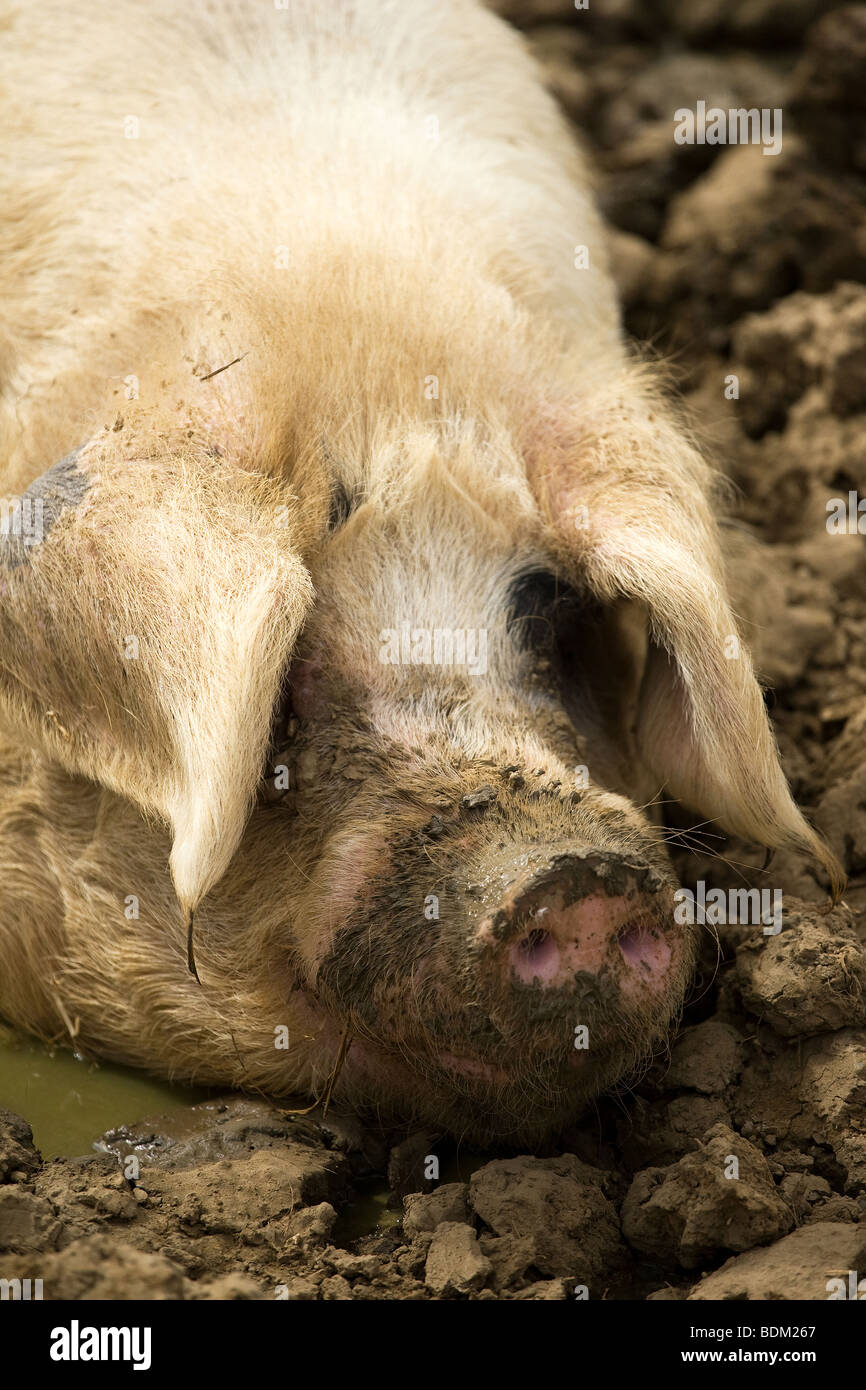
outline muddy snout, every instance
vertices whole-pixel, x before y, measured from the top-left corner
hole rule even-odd
[[[626,863],[613,854],[568,848],[529,864],[498,890],[502,877],[494,868],[488,876],[483,910],[478,916],[470,948],[492,1013],[516,1011],[527,1024],[536,1016],[550,1019],[556,1005],[569,1012],[574,994],[594,996],[612,1007],[627,1009],[632,1001],[638,1009],[682,986],[689,951],[684,928],[674,922],[673,884],[654,866]]]

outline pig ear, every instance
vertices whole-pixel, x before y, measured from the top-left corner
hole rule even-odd
[[[271,482],[208,457],[117,463],[108,447],[96,440],[40,477],[21,498],[5,502],[0,548],[0,727],[75,773],[96,780],[167,822],[173,833],[170,866],[179,901],[188,914],[225,871],[242,834],[266,755],[272,713],[284,669],[311,597],[311,581],[293,548],[288,503]]]
[[[647,614],[650,642],[638,706],[636,738],[646,765],[676,798],[722,828],[769,847],[792,846],[814,855],[828,871],[834,895],[842,893],[844,873],[830,850],[806,822],[791,797],[748,651],[741,639],[726,594],[709,470],[676,428],[638,397],[634,403],[605,411],[602,423],[590,416],[560,448],[531,454],[530,481],[554,529],[562,557],[603,600],[625,596],[641,603]]]

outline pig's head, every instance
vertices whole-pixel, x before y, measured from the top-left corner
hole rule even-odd
[[[227,1019],[243,999],[242,1069],[231,1073],[236,1034],[210,1016],[202,1037],[228,1032],[224,1067],[186,1043],[184,1072],[287,1092],[337,1073],[335,1094],[356,1105],[480,1136],[543,1136],[652,1055],[685,999],[699,929],[674,921],[675,880],[654,809],[663,789],[715,824],[767,846],[789,844],[818,855],[836,879],[836,865],[790,800],[750,661],[728,606],[705,466],[633,383],[587,409],[552,404],[474,432],[417,430],[363,467],[324,448],[311,485],[296,477],[294,495],[215,450],[121,467],[102,438],[67,465],[48,513],[52,533],[30,552],[14,546],[5,557],[0,708],[4,725],[71,771],[102,782],[169,824],[174,837],[170,868],[181,907],[169,967],[139,961],[128,985],[155,1009],[164,991],[178,1039],[197,990]],[[253,882],[262,845],[273,844],[258,893],[268,929],[231,916],[232,881]],[[207,926],[198,946],[203,990],[184,972],[184,920],[204,901]],[[287,1015],[298,1043],[284,1067],[267,1039]],[[153,1064],[153,1055],[111,1042],[113,1053]],[[264,1061],[243,1050],[257,1036]]]
[[[312,872],[291,926],[310,1012],[348,1029],[352,1041],[338,1085],[357,1102],[476,1133],[542,1131],[649,1055],[682,1003],[695,950],[694,931],[673,922],[673,878],[661,834],[638,805],[652,800],[660,785],[638,762],[632,733],[641,669],[640,628],[626,602],[603,605],[578,573],[563,570],[524,481],[495,482],[466,457],[448,466],[434,452],[359,500],[309,563],[317,597],[292,661],[283,712],[292,736],[275,756],[293,790],[302,861]]]
[[[721,566],[700,463],[672,431],[645,419],[618,419],[615,430],[633,449],[607,467],[588,437],[563,439],[537,416],[516,458],[469,440],[446,458],[426,440],[407,445],[396,467],[362,479],[341,477],[331,530],[309,561],[316,597],[291,663],[283,712],[290,736],[278,756],[288,771],[308,881],[290,924],[305,1008],[352,1039],[337,1090],[365,1108],[406,1115],[475,1135],[539,1136],[573,1114],[582,1102],[648,1060],[684,1003],[700,930],[674,921],[675,878],[653,806],[666,786],[706,818],[773,844],[790,835],[814,844],[786,789],[753,673],[724,596]]]

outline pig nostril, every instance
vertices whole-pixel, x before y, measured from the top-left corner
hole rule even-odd
[[[552,978],[559,968],[560,954],[557,943],[551,934],[540,928],[533,928],[528,934],[511,947],[511,961],[515,974],[523,983],[530,983],[535,979],[546,981]]]
[[[642,923],[628,923],[618,934],[617,941],[620,951],[627,964],[647,975],[662,975],[670,964],[671,950],[660,932]]]
[[[622,953],[627,962],[634,965],[639,961],[640,943],[642,933],[640,928],[633,923],[629,923],[620,930],[617,936],[617,942]]]

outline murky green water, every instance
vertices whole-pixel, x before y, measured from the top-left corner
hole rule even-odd
[[[387,1181],[382,1175],[355,1181],[357,1199],[344,1207],[341,1211],[334,1229],[333,1239],[335,1243],[347,1248],[362,1237],[375,1234],[384,1235],[400,1220],[402,1213],[388,1208],[388,1201],[391,1194]]]
[[[389,1203],[393,1195],[385,1177],[379,1174],[356,1180],[357,1200],[346,1205],[340,1213],[334,1229],[334,1243],[348,1248],[364,1236],[377,1235],[385,1236],[402,1218],[402,1207],[394,1209]],[[440,1180],[442,1184],[449,1183],[467,1182],[475,1171],[490,1161],[491,1155],[465,1149],[446,1158]]]
[[[50,1050],[32,1038],[16,1033],[0,1022],[0,1106],[22,1115],[33,1128],[35,1142],[45,1159],[91,1153],[94,1140],[108,1129],[148,1117],[171,1113],[208,1099],[213,1093],[203,1089],[171,1085],[141,1072],[108,1063],[80,1059],[64,1048]],[[388,1205],[392,1195],[384,1175],[376,1174],[356,1181],[357,1198],[341,1212],[334,1235],[336,1243],[348,1246],[361,1237],[375,1233],[385,1235],[400,1220],[401,1212]],[[490,1156],[465,1150],[445,1156],[441,1182],[465,1182]]]
[[[65,1049],[49,1050],[35,1040],[20,1036],[0,1023],[0,1106],[22,1115],[32,1127],[36,1144],[44,1158],[89,1154],[94,1140],[107,1129],[208,1099],[208,1091],[172,1085],[140,1072],[111,1064],[81,1060]]]

